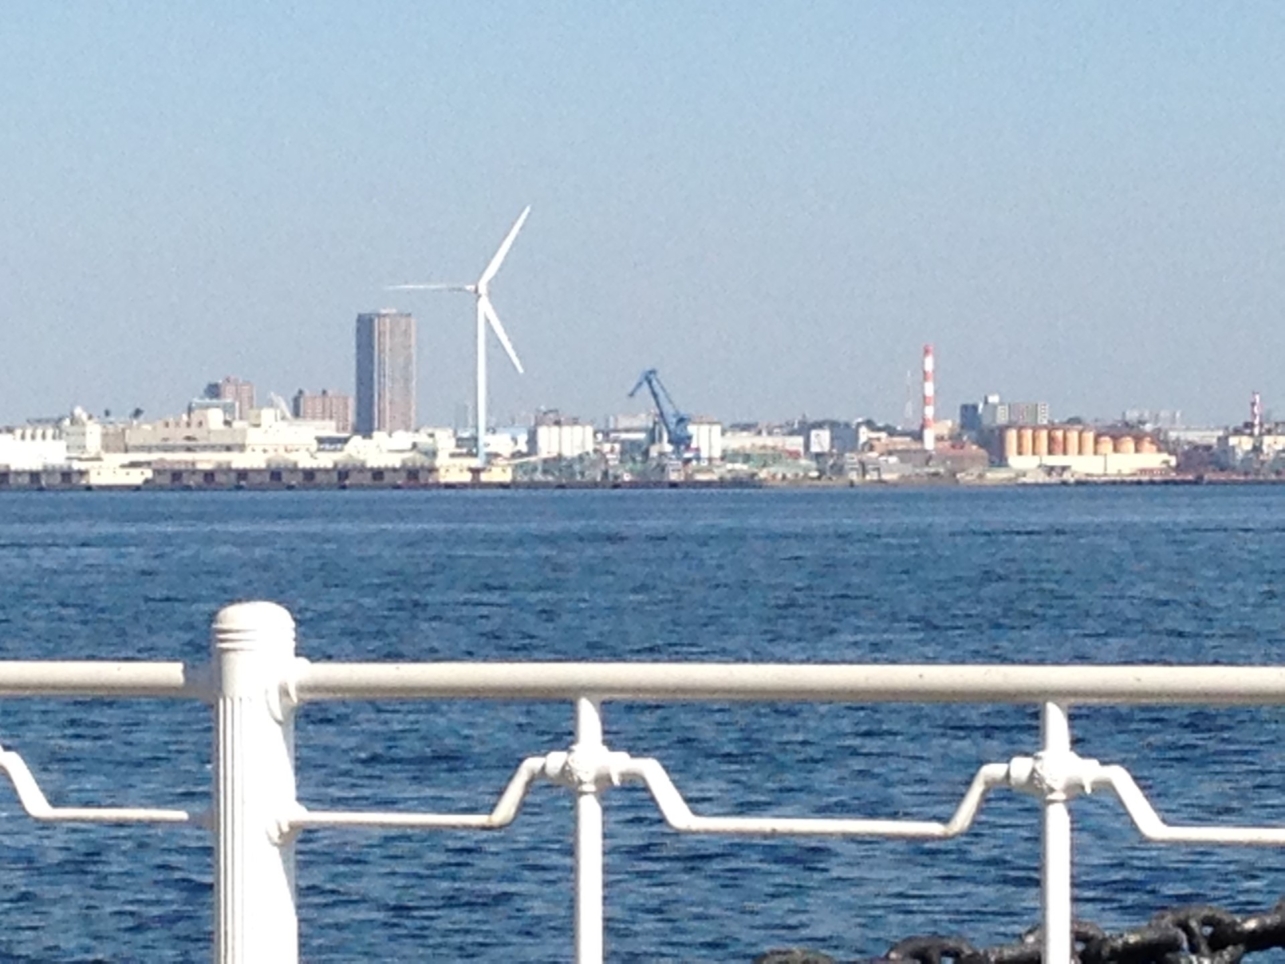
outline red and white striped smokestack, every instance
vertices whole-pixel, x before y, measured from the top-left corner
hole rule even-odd
[[[1260,392],[1254,391],[1251,396],[1251,428],[1253,437],[1257,438],[1262,435],[1263,427],[1263,413]]]
[[[923,447],[930,452],[935,449],[935,392],[934,371],[935,367],[933,347],[930,343],[923,348],[923,410],[922,433]]]

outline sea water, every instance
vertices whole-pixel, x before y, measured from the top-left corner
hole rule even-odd
[[[1285,624],[1285,487],[672,491],[10,493],[0,499],[0,659],[207,659],[209,622],[219,607],[240,599],[270,599],[289,607],[299,625],[300,653],[313,660],[713,660],[810,662],[1277,663]],[[769,946],[808,945],[845,957],[878,953],[911,933],[960,933],[980,945],[1011,940],[1039,918],[1039,803],[1004,789],[989,798],[971,832],[949,842],[691,837],[668,830],[643,788],[626,786],[606,793],[606,940],[610,960],[746,961]],[[606,740],[612,748],[660,759],[697,813],[947,819],[978,766],[1039,749],[1035,707],[605,704]],[[302,954],[306,961],[423,960],[561,961],[572,956],[572,797],[566,790],[538,783],[513,826],[501,832],[308,830],[297,851]],[[211,942],[211,843],[205,831],[181,828],[37,825],[0,786],[0,959],[38,961],[205,960]],[[355,702],[305,705],[297,723],[299,798],[311,808],[487,812],[521,758],[569,747],[574,716],[570,704]],[[0,744],[21,751],[54,805],[208,806],[211,732],[207,706],[156,701],[0,700]],[[1169,822],[1285,823],[1282,709],[1077,708],[1071,718],[1078,752],[1128,767]],[[1108,793],[1075,801],[1076,914],[1111,928],[1137,925],[1162,906],[1211,901],[1241,912],[1270,906],[1285,889],[1278,850],[1146,845]]]

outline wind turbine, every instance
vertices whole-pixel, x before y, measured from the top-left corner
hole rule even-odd
[[[390,286],[388,290],[431,290],[462,291],[474,294],[476,299],[476,431],[478,468],[484,468],[486,463],[485,443],[487,386],[486,381],[486,328],[489,323],[519,375],[525,371],[490,299],[489,286],[501,266],[530,211],[529,204],[521,213],[478,280],[472,284],[407,284]]]

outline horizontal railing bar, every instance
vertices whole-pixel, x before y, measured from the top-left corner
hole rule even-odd
[[[0,771],[8,776],[25,812],[35,819],[48,822],[153,823],[208,825],[208,818],[203,814],[195,814],[175,809],[103,807],[53,807],[47,799],[24,760],[16,752],[0,750]]]
[[[1118,765],[1101,766],[1099,775],[1093,781],[1094,787],[1111,789],[1121,802],[1137,828],[1147,840],[1163,843],[1202,843],[1271,846],[1285,845],[1285,827],[1210,825],[1198,826],[1170,825],[1163,821],[1127,769]]]
[[[1285,703],[1285,666],[926,665],[796,664],[453,662],[427,663],[299,663],[294,689],[300,700],[395,699],[571,700],[584,696],[664,702],[699,701],[1025,703],[1241,705]]]
[[[202,699],[206,697],[205,675],[179,662],[111,661],[13,661],[0,661],[0,696],[78,697],[93,696],[114,697]]]
[[[531,785],[546,767],[545,757],[529,757],[519,765],[490,814],[434,814],[399,812],[385,812],[313,811],[302,807],[280,823],[280,832],[289,833],[311,827],[355,827],[421,829],[476,829],[493,830],[505,828],[513,822]]]
[[[631,759],[619,769],[623,778],[641,780],[646,785],[668,825],[682,832],[754,835],[797,835],[876,836],[891,839],[948,839],[959,835],[971,828],[985,796],[990,790],[1008,784],[1009,768],[1004,764],[986,764],[978,770],[965,795],[948,822],[869,818],[706,816],[694,814],[658,759],[651,758]]]
[[[667,702],[697,701],[1027,703],[1054,701],[1075,703],[1240,705],[1285,703],[1285,666],[931,665],[848,664],[447,662],[435,663],[312,663],[300,660],[291,688],[300,700],[399,699],[573,700],[582,696]],[[207,673],[179,662],[109,661],[0,661],[0,696],[117,697],[207,699]]]

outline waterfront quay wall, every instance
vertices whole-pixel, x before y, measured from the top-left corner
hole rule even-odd
[[[118,471],[107,477],[97,474],[93,468],[50,468],[28,471],[11,471],[0,468],[0,489],[169,489],[272,489],[374,487],[403,487],[434,484],[441,485],[436,472],[430,468],[403,467],[391,468],[354,467],[350,468],[308,468],[283,466],[250,469],[173,467],[159,467],[140,471],[134,476],[121,476]]]
[[[122,478],[117,472],[105,480],[91,469],[58,467],[39,470],[11,471],[0,466],[0,491],[63,491],[128,490],[139,491],[252,490],[421,489],[496,488],[567,489],[760,488],[758,479],[565,481],[535,480],[510,481],[443,479],[433,467],[374,467],[316,468],[286,467],[254,469],[170,467],[141,470],[138,476]]]
[[[162,489],[194,489],[198,488],[233,489],[412,487],[439,482],[436,471],[426,467],[373,468],[369,467],[310,467],[282,466],[257,469],[207,469],[156,467],[147,488]]]

